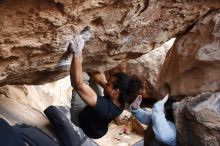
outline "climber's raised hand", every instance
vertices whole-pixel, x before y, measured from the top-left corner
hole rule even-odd
[[[72,53],[73,53],[77,56],[82,54],[82,51],[84,47],[85,43],[85,41],[82,35],[80,34],[77,35],[72,39],[71,40],[69,43],[69,48],[67,49],[70,49]]]
[[[76,55],[81,55],[82,53],[83,48],[84,50],[85,42],[88,41],[90,39],[91,35],[90,27],[86,26],[88,27],[86,27],[80,32],[81,33],[73,37],[69,43],[69,45],[68,50],[69,48],[72,52],[73,53]]]

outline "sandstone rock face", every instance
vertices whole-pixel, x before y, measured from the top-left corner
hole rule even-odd
[[[91,41],[87,43],[84,53],[85,58],[83,67],[87,70],[108,70],[116,66],[123,61],[132,58],[136,58],[152,49],[157,47],[170,38],[185,31],[199,19],[211,11],[220,7],[219,0],[201,1],[190,1],[180,0],[176,1],[166,0],[159,1],[151,0],[147,1],[143,0],[138,1],[134,0],[129,1],[123,0],[49,0],[42,1],[37,0],[1,0],[0,5],[0,85],[11,84],[41,84],[46,82],[53,81],[66,76],[69,63],[62,60],[62,56],[65,51],[69,41],[72,37],[86,26],[90,26],[93,31],[93,35]]]
[[[68,105],[70,102],[71,91],[69,81],[62,82],[55,91],[56,86],[52,84],[44,86],[21,86],[17,85],[9,86],[3,86],[7,84],[42,84],[48,82],[54,81],[67,76],[70,63],[70,59],[66,60],[63,58],[70,39],[86,26],[90,26],[93,32],[91,40],[87,43],[83,52],[84,58],[84,69],[87,71],[103,71],[110,70],[121,63],[130,59],[135,59],[148,52],[152,59],[159,61],[157,65],[147,59],[143,59],[137,60],[147,65],[136,65],[140,70],[130,70],[128,65],[123,67],[136,74],[141,74],[141,78],[145,81],[146,88],[145,97],[152,96],[161,60],[151,54],[151,50],[156,48],[171,38],[177,37],[174,47],[170,50],[161,73],[159,81],[160,85],[167,83],[170,85],[173,95],[195,95],[205,91],[216,92],[212,94],[205,94],[199,95],[193,98],[186,99],[176,105],[175,111],[177,128],[179,135],[179,140],[182,145],[218,145],[219,140],[219,117],[220,113],[219,108],[219,92],[217,92],[220,88],[220,48],[219,44],[220,40],[220,5],[219,0],[209,0],[205,1],[199,0],[192,1],[182,0],[105,0],[21,0],[0,0],[0,86],[2,86],[0,90],[0,117],[4,117],[12,123],[19,121],[29,124],[38,125],[42,130],[49,122],[42,113],[45,108],[51,104],[60,105]],[[131,65],[138,62],[130,61]],[[58,90],[61,84],[63,90]],[[155,66],[154,70],[148,66]],[[142,74],[146,71],[151,74]],[[157,49],[153,51],[161,52]]]
[[[174,105],[176,118],[176,124],[180,146],[219,146],[220,142],[220,92],[216,92],[212,93],[207,93],[198,95],[195,97],[189,97]]]
[[[48,130],[46,128],[49,123],[46,117],[43,113],[44,110],[50,105],[59,105],[70,106],[70,104],[72,89],[70,83],[69,77],[67,77],[54,83],[50,83],[43,85],[34,86],[20,85],[9,85],[0,87],[0,117],[2,117],[8,120],[11,124],[15,124],[17,122],[21,122],[32,125],[35,125],[39,127],[44,130]]]
[[[136,59],[132,59],[127,61],[128,62],[124,62],[115,68],[114,68],[106,73],[111,74],[115,72],[124,72],[132,76],[133,75],[137,76],[138,77],[142,80],[144,88],[142,95],[145,98],[152,98],[155,94],[156,88],[156,84],[158,77],[159,72],[163,64],[166,54],[171,47],[175,39],[172,39],[168,41],[161,46]]]
[[[220,28],[220,11],[216,11],[208,14],[203,18],[186,34],[178,38],[175,42],[173,46],[168,53],[165,60],[162,71],[160,75],[160,85],[166,83],[170,84],[172,95],[195,95],[199,94],[203,92],[212,92],[220,90]]]

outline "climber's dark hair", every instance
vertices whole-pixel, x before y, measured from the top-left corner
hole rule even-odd
[[[126,101],[128,101],[128,99],[133,98],[135,98],[140,92],[141,87],[142,89],[142,84],[140,80],[136,77],[134,76],[130,77],[126,74],[122,72],[118,72],[118,73],[113,74],[113,77],[115,77],[115,82],[114,80],[113,87],[115,89],[119,89],[120,93],[119,98],[119,100],[122,106],[124,106]]]
[[[174,117],[173,110],[172,106],[174,102],[176,102],[170,95],[167,101],[164,106],[165,110],[165,115],[166,119],[172,122],[174,122]]]
[[[130,104],[135,100],[138,95],[140,95],[141,90],[143,89],[143,85],[141,81],[138,77],[134,76],[132,76],[129,84],[128,95],[128,97],[126,101]]]

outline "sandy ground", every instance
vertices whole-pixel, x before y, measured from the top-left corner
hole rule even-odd
[[[126,126],[124,125],[117,126],[113,121],[109,126],[109,129],[106,135],[103,137],[99,139],[95,139],[94,141],[101,146],[130,146],[134,144],[143,139],[143,137],[133,132],[131,132],[128,134],[122,133],[123,130],[122,129]]]

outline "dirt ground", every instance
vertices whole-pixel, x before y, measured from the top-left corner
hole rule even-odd
[[[95,142],[101,146],[131,146],[139,141],[143,139],[143,136],[139,135],[134,132],[129,132],[129,134],[123,133],[123,128],[124,130],[125,125],[117,125],[113,122],[109,125],[109,129],[106,135],[103,137],[99,139],[94,140]]]

